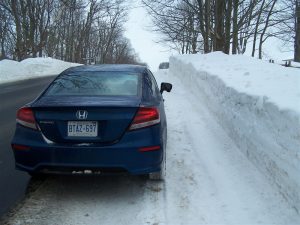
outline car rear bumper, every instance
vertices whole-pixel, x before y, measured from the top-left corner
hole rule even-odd
[[[23,127],[18,127],[12,143],[16,145],[23,145],[29,147],[29,149],[18,150],[14,149],[16,168],[22,170],[29,172],[67,172],[85,170],[89,170],[99,172],[127,172],[131,174],[146,174],[159,171],[163,156],[163,145],[160,136],[160,126],[152,126],[154,127],[128,132],[127,132],[118,143],[112,145],[102,146],[95,144],[69,145],[71,144],[49,144],[45,142],[40,132]],[[141,152],[138,148],[157,145],[161,146],[160,150]]]

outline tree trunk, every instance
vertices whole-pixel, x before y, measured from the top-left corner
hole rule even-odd
[[[239,0],[234,0],[233,5],[233,29],[232,40],[233,38],[232,43],[232,54],[237,54],[238,38],[238,10]]]
[[[6,57],[5,49],[4,44],[4,39],[5,41],[4,37],[1,41],[1,53],[0,60],[3,59],[7,58]]]
[[[232,15],[231,17],[232,11],[232,4],[233,4],[232,0],[228,0],[227,10],[226,14],[225,31],[225,42],[224,53],[229,54],[230,52],[230,48],[231,32],[231,21]]]
[[[295,44],[294,61],[296,62],[300,62],[300,0],[297,0],[296,3],[296,14],[295,12],[296,18],[296,29]]]
[[[264,42],[264,36],[266,32],[268,27],[269,27],[269,21],[273,11],[275,4],[276,4],[277,0],[273,0],[273,3],[268,13],[264,27],[264,28],[261,35],[260,34],[259,50],[259,59],[262,59],[262,46]]]
[[[216,51],[224,51],[225,40],[224,39],[224,22],[223,24],[224,18],[224,11],[225,1],[223,1],[218,0],[215,4],[215,25]]]
[[[23,44],[22,43],[22,35],[21,24],[19,14],[20,14],[18,8],[17,9],[17,4],[18,4],[16,0],[12,0],[11,2],[11,6],[12,12],[14,18],[16,29],[16,45],[15,52],[17,60],[21,61],[22,59]]]
[[[263,0],[263,2],[261,4],[260,11],[259,11],[256,23],[254,34],[253,40],[252,51],[252,57],[256,56],[255,55],[256,46],[256,42],[258,31],[259,26],[260,24],[261,14],[262,14],[265,3],[265,0]]]
[[[207,53],[211,51],[209,42],[209,38],[211,29],[210,25],[211,19],[210,13],[211,7],[211,1],[209,0],[205,0],[205,32],[203,36],[204,42],[204,52]]]

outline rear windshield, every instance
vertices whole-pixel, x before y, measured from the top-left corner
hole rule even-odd
[[[61,75],[55,80],[53,82],[47,90],[45,94],[47,96],[64,96],[68,95],[77,96],[138,96],[139,78],[140,77],[138,74],[125,72],[83,72],[76,74],[76,73],[69,75]]]

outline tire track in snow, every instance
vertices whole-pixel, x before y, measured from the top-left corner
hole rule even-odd
[[[166,76],[165,80],[172,80],[174,86],[173,93],[166,95],[167,112],[168,120],[173,122],[168,124],[172,138],[169,140],[168,153],[175,151],[177,153],[168,158],[169,161],[178,163],[177,168],[180,168],[177,173],[167,177],[167,185],[176,183],[178,186],[166,194],[169,196],[168,200],[180,199],[184,199],[188,206],[186,211],[175,210],[171,206],[168,214],[173,216],[173,224],[195,224],[204,223],[213,224],[217,223],[226,224],[256,224],[260,223],[275,224],[299,224],[299,216],[266,180],[264,176],[255,168],[239,150],[210,113],[205,105],[208,104],[205,99],[196,99],[189,91],[188,87],[183,87],[180,81],[174,77]],[[186,174],[194,181],[190,184],[184,179]],[[172,179],[177,176],[180,177],[172,182],[168,179]],[[186,198],[184,193],[188,193]]]

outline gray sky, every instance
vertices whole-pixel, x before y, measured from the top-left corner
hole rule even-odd
[[[154,33],[150,31],[151,19],[144,8],[140,7],[139,0],[135,1],[131,4],[137,6],[137,8],[132,8],[129,14],[129,20],[126,24],[125,28],[126,28],[125,36],[130,39],[132,46],[138,54],[141,60],[149,65],[152,70],[157,70],[159,63],[163,62],[168,60],[171,53],[168,48],[154,42],[158,40],[158,34],[154,34]]]

